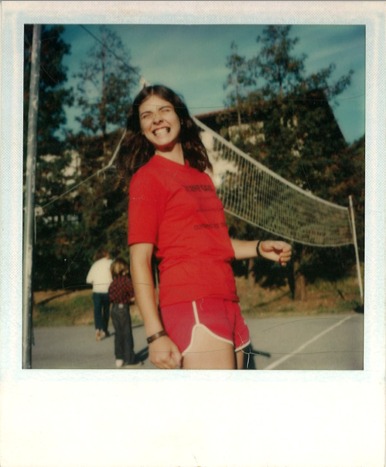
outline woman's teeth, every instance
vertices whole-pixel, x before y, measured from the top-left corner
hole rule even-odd
[[[156,136],[169,133],[169,128],[162,128],[158,129],[153,131],[155,132],[153,132],[155,136]]]

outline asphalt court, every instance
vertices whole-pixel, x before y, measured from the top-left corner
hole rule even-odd
[[[352,312],[347,314],[261,318],[246,319],[251,335],[251,348],[246,349],[245,364],[249,369],[266,370],[363,370],[364,336],[364,315]],[[37,328],[33,329],[32,369],[113,369],[117,371],[129,371],[115,368],[114,347],[114,339],[113,335],[97,343],[93,326],[73,326],[71,327],[55,327]],[[137,369],[155,369],[147,357],[147,345],[143,325],[133,328],[135,351],[144,364]]]
[[[278,318],[271,318],[259,320],[248,321],[252,338],[254,361],[255,368],[265,370],[363,370],[364,338],[364,315],[354,313],[346,315],[332,315]]]

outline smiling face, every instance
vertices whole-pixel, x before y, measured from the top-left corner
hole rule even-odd
[[[180,119],[176,113],[173,105],[169,102],[156,95],[152,95],[145,100],[139,107],[139,117],[141,129],[143,134],[150,143],[154,146],[156,150],[163,151],[172,150],[179,141],[179,136],[181,128]]]

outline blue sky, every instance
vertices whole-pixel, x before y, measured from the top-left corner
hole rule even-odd
[[[230,44],[234,40],[238,46],[239,53],[249,59],[258,53],[256,38],[262,31],[265,25],[112,25],[108,26],[120,36],[126,48],[130,52],[132,65],[139,67],[141,75],[149,82],[165,84],[181,94],[193,115],[223,108],[226,95],[223,87],[228,71],[225,65],[227,56],[230,52]],[[307,75],[334,63],[336,68],[331,80],[333,82],[351,69],[354,70],[351,86],[338,97],[338,105],[333,110],[345,138],[350,143],[362,136],[365,130],[365,27],[361,25],[293,25],[291,31],[291,36],[300,39],[292,52],[296,57],[306,53],[305,70]],[[87,54],[96,41],[85,29],[78,25],[66,25],[64,40],[71,45],[71,55],[65,59],[69,77],[78,69],[80,63],[87,59]],[[85,25],[86,29],[96,36],[100,36],[99,25]],[[68,115],[70,124],[77,109],[72,109]]]

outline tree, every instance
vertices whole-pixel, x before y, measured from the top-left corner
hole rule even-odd
[[[263,95],[270,99],[279,97],[281,98],[292,93],[299,83],[303,81],[302,77],[304,70],[304,66],[305,54],[298,58],[291,55],[292,50],[298,42],[298,38],[290,38],[289,34],[292,26],[267,26],[263,31],[263,35],[257,37],[256,42],[262,44],[262,48],[258,55],[250,60],[250,64],[255,78],[260,78],[266,83],[261,90]]]
[[[67,77],[62,61],[64,55],[70,53],[70,47],[61,40],[63,27],[43,28],[42,63],[41,104],[39,111],[39,123],[41,131],[37,177],[37,205],[43,207],[42,215],[37,215],[37,238],[35,252],[34,289],[84,287],[86,273],[96,249],[102,245],[110,249],[114,255],[117,245],[126,245],[126,193],[114,191],[115,175],[112,171],[99,172],[109,160],[121,137],[131,99],[131,89],[137,78],[136,68],[131,67],[129,53],[125,52],[120,39],[110,30],[101,27],[101,40],[90,52],[80,74],[76,101],[83,113],[80,118],[81,130],[76,134],[68,130],[64,138],[60,132],[65,123],[64,105],[72,104],[72,91],[64,88]],[[28,49],[30,41],[26,31],[26,60],[25,99],[28,104]],[[73,185],[77,188],[67,192]]]
[[[66,189],[70,176],[65,172],[71,160],[62,132],[66,119],[64,107],[73,103],[72,89],[64,87],[67,81],[67,71],[63,64],[63,57],[70,53],[70,46],[64,42],[61,36],[64,30],[63,26],[42,26],[41,39],[39,94],[39,104],[37,122],[37,149],[35,202],[37,206],[36,213],[36,242],[34,250],[34,265],[33,288],[49,287],[53,284],[59,259],[58,254],[61,236],[58,227],[68,211],[68,201],[62,201],[43,210],[43,216],[38,208],[45,205]],[[24,133],[23,137],[24,157],[26,157],[30,74],[31,66],[31,53],[33,25],[26,25],[24,32]]]
[[[291,26],[267,26],[263,31],[262,36],[257,36],[257,43],[263,45],[258,55],[250,60],[254,77],[263,81],[263,87],[248,97],[256,104],[261,105],[265,113],[265,141],[259,144],[255,154],[266,154],[265,163],[276,172],[303,188],[307,188],[317,195],[324,196],[325,176],[332,155],[344,149],[346,145],[343,137],[338,129],[329,103],[349,86],[351,82],[352,70],[332,84],[329,79],[336,65],[331,64],[327,67],[307,77],[304,72],[306,55],[297,58],[292,52],[299,39],[290,37]]]
[[[127,114],[132,101],[132,89],[138,82],[138,69],[131,65],[130,53],[124,46],[118,35],[109,28],[102,26],[99,30],[100,39],[95,37],[96,42],[87,55],[87,59],[82,63],[80,72],[75,76],[78,80],[76,99],[82,114],[78,119],[82,129],[77,133],[69,135],[71,146],[80,158],[79,180],[83,181],[77,189],[77,203],[79,215],[79,223],[77,233],[78,245],[73,246],[72,256],[77,256],[78,260],[68,272],[67,277],[74,282],[76,276],[78,283],[84,283],[86,267],[91,261],[96,249],[100,246],[108,248],[113,254],[126,244],[127,206],[127,193],[114,189],[116,175],[113,170],[99,172],[110,161],[120,139],[126,123]],[[78,266],[79,274],[73,269]],[[83,268],[81,273],[80,262]]]
[[[132,100],[131,96],[133,86],[137,84],[139,76],[137,68],[131,65],[130,52],[126,49],[118,35],[113,31],[105,26],[99,27],[100,37],[87,55],[88,59],[82,62],[80,72],[74,77],[78,78],[77,93],[77,103],[84,114],[77,119],[86,135],[102,135],[102,142],[106,140],[108,132],[125,126],[127,113]]]
[[[64,30],[63,26],[43,26],[41,36],[41,63],[39,95],[38,133],[37,137],[38,145],[38,157],[47,154],[59,154],[63,152],[63,143],[60,137],[60,130],[66,124],[66,119],[64,107],[73,103],[72,89],[66,89],[64,86],[67,81],[67,70],[62,63],[64,56],[70,54],[70,46],[64,42],[61,36]],[[29,100],[29,87],[31,64],[31,52],[33,25],[26,25],[24,32],[24,128],[27,129],[28,108]],[[27,134],[24,130],[24,148],[26,148],[26,140]]]
[[[241,115],[242,105],[245,100],[245,96],[247,92],[248,87],[256,83],[255,82],[251,75],[248,64],[248,62],[244,56],[239,55],[238,51],[238,47],[234,40],[231,44],[231,54],[227,57],[226,66],[230,71],[224,85],[224,89],[230,89],[226,101],[226,105],[236,108],[239,127],[241,124]]]
[[[359,251],[362,262],[364,258],[364,216],[365,194],[365,137],[363,136],[353,143],[340,153],[333,156],[332,164],[329,168],[331,175],[332,182],[328,188],[329,196],[340,204],[346,204],[349,196],[352,196],[354,205],[356,228]]]
[[[331,83],[331,75],[336,65],[331,64],[327,67],[308,76],[305,73],[305,55],[296,56],[293,52],[299,40],[290,36],[291,26],[267,26],[257,38],[257,42],[261,47],[257,55],[248,60],[248,68],[251,74],[250,79],[262,84],[246,94],[244,107],[253,119],[258,112],[260,118],[264,123],[264,137],[248,143],[248,153],[274,171],[295,184],[333,202],[341,202],[335,191],[330,189],[336,182],[331,170],[349,175],[340,157],[348,148],[332,113],[331,105],[336,105],[335,98],[351,84],[352,69],[336,81]],[[313,280],[312,271],[317,263],[326,258],[325,250],[316,249],[295,245],[294,251],[297,285],[306,283],[306,279]],[[303,286],[295,292],[298,297],[305,297],[305,291]],[[335,278],[339,275],[341,268],[335,269]],[[331,272],[335,268],[326,267]]]

